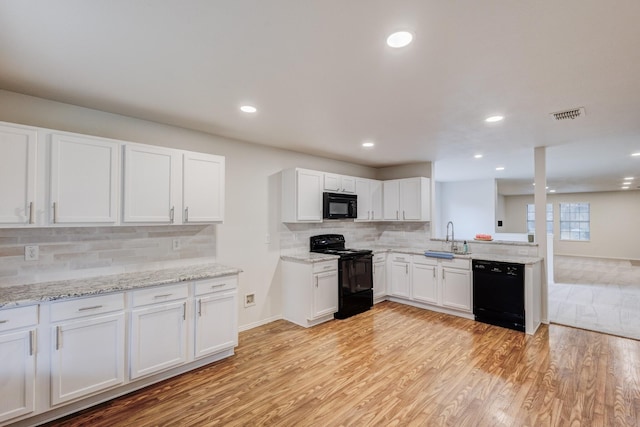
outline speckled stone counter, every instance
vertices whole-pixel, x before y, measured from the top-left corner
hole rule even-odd
[[[483,260],[515,263],[522,264],[534,264],[542,261],[542,258],[538,257],[511,255],[480,253],[472,253],[462,255],[457,253],[453,258]],[[338,259],[337,255],[327,255],[318,253],[306,252],[295,252],[281,255],[281,260],[305,263],[312,263]],[[408,248],[391,248],[375,246],[362,249],[371,249],[374,254],[387,253],[399,253],[413,255],[424,255],[426,249]],[[437,251],[439,249],[432,249]]]
[[[8,287],[0,287],[0,308],[8,308],[13,306],[34,304],[40,302],[130,290],[140,288],[195,280],[206,279],[229,275],[234,275],[240,273],[241,269],[225,266],[218,264],[210,263],[172,268],[110,275],[78,279],[64,280],[12,286]]]
[[[304,263],[315,263],[319,262],[335,260],[339,259],[339,255],[333,255],[320,253],[299,251],[301,252],[294,252],[290,253],[282,254],[280,258],[285,261],[288,261]]]

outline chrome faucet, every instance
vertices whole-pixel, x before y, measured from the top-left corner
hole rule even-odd
[[[451,227],[451,252],[454,253],[456,252],[457,248],[455,245],[454,232],[454,225],[452,221],[447,222],[446,231],[446,235],[445,242],[449,242],[449,224]]]

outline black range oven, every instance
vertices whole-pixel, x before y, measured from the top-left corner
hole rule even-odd
[[[314,236],[310,237],[310,251],[337,255],[340,257],[338,261],[339,311],[333,315],[338,319],[344,319],[368,310],[373,306],[372,250],[345,249],[344,235],[332,234]]]

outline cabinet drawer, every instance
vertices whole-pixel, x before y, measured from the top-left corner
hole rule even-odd
[[[392,257],[392,261],[399,262],[410,262],[411,260],[411,255],[405,254],[399,254],[395,253],[390,256]]]
[[[372,260],[373,263],[386,261],[386,258],[387,254],[385,253],[381,253],[383,254],[374,254]]]
[[[31,305],[22,307],[0,310],[0,332],[37,325],[38,323],[38,305]]]
[[[182,284],[175,285],[163,286],[137,290],[132,293],[133,296],[132,301],[134,307],[169,301],[184,299],[188,297],[188,283],[180,283]]]
[[[237,276],[226,276],[210,279],[203,280],[195,282],[195,295],[197,296],[214,292],[224,291],[236,288],[238,280]]]
[[[318,273],[330,271],[335,270],[337,270],[337,261],[325,261],[323,262],[314,263],[313,266],[313,273]]]
[[[431,258],[421,255],[413,255],[412,258],[413,263],[416,264],[427,265],[436,266],[438,262],[438,260],[433,258]]]
[[[116,293],[114,294],[102,295],[94,297],[73,299],[61,302],[56,302],[51,305],[51,321],[53,322],[99,314],[117,311],[124,310],[124,293]]]
[[[458,268],[463,269],[470,270],[470,260],[468,259],[454,258],[452,259],[441,259],[442,265],[444,267]]]

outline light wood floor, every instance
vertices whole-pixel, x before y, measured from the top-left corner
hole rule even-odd
[[[241,333],[236,356],[131,394],[51,425],[80,426],[240,426],[371,426],[408,425],[431,426],[640,426],[640,342],[557,325],[543,326],[534,337],[502,328],[385,301],[359,316],[306,329],[284,321],[279,321]]]

